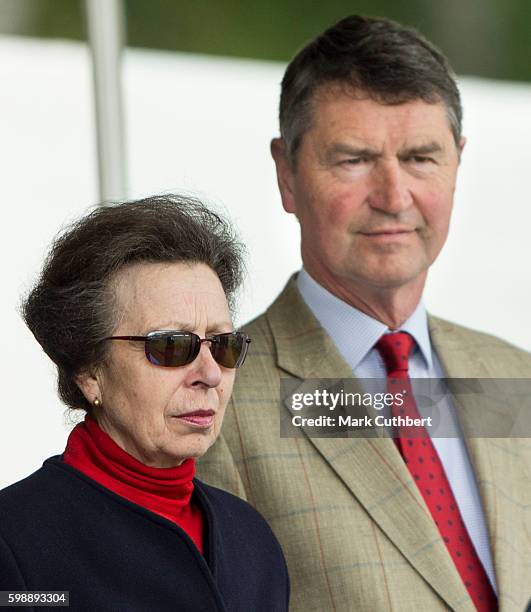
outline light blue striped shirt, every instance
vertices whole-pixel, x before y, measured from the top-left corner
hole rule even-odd
[[[386,325],[344,302],[317,283],[303,268],[297,276],[297,287],[303,299],[314,315],[334,342],[339,352],[358,378],[380,378],[384,386],[387,374],[384,363],[375,345],[381,336],[390,331]],[[495,590],[496,586],[493,565],[485,519],[477,485],[469,456],[461,432],[453,403],[446,401],[447,418],[452,420],[457,437],[431,438],[438,453],[451,486],[464,522],[477,553]],[[409,360],[409,373],[411,378],[441,378],[445,376],[436,353],[432,350],[428,327],[427,312],[420,302],[414,312],[398,331],[408,332],[417,341]],[[422,413],[422,406],[418,406],[421,416],[428,416]]]

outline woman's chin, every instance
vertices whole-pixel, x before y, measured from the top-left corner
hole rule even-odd
[[[171,464],[175,466],[182,464],[186,459],[199,459],[205,454],[214,443],[217,436],[207,436],[199,434],[199,436],[194,436],[195,440],[189,440],[187,444],[182,444],[177,448],[169,453],[164,459],[164,463]]]

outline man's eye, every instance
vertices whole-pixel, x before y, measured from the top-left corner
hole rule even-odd
[[[422,164],[431,162],[435,161],[431,158],[426,156],[413,156],[409,158],[409,159],[415,163],[416,163]]]
[[[350,165],[359,165],[366,161],[366,159],[362,157],[355,157],[357,158],[352,158],[346,159],[341,161],[341,164]]]

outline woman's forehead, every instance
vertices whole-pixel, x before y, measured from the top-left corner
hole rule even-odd
[[[116,303],[120,325],[124,323],[161,328],[169,329],[168,325],[173,322],[172,329],[181,329],[230,322],[230,316],[226,297],[218,277],[209,267],[203,264],[166,263],[162,264],[142,263],[129,267],[117,275],[115,283]]]

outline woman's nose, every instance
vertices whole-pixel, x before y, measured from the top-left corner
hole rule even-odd
[[[208,387],[216,387],[221,383],[222,377],[222,372],[221,367],[215,360],[210,349],[210,341],[203,341],[198,355],[192,363],[192,384],[203,384]]]

